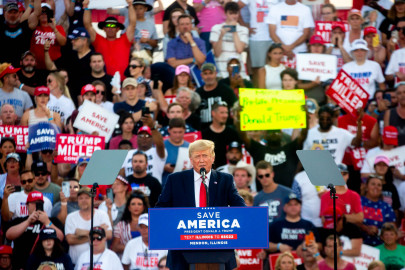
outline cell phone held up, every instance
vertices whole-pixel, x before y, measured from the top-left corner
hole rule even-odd
[[[44,207],[42,206],[44,206],[43,202],[36,202],[36,211],[44,211]]]
[[[114,201],[113,190],[110,188],[109,187],[106,191],[107,198],[111,200],[113,203]]]
[[[62,191],[65,197],[68,198],[70,197],[70,184],[67,180],[66,182],[62,182]]]
[[[314,233],[311,231],[309,231],[309,233],[305,235],[305,245],[308,246],[315,240]]]
[[[236,25],[224,25],[223,28],[227,28],[231,29],[227,32],[232,33],[236,32]]]
[[[142,110],[142,116],[144,116],[150,114],[150,110],[149,107],[143,107]]]

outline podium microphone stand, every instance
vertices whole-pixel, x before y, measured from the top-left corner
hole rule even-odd
[[[80,180],[80,185],[91,185],[91,206],[90,249],[90,270],[93,270],[93,255],[94,251],[93,246],[93,238],[94,216],[94,199],[97,193],[97,188],[101,185],[112,185],[116,179],[117,176],[127,156],[128,152],[127,150],[96,150],[93,154]],[[97,182],[94,180],[97,179]]]
[[[333,217],[334,249],[334,270],[337,270],[337,242],[336,219],[336,198],[337,200],[335,186],[346,185],[339,170],[334,160],[329,151],[325,150],[298,150],[296,152],[311,183],[315,186],[327,186],[330,190],[330,196],[333,202]]]

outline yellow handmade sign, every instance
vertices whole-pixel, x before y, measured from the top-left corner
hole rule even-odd
[[[287,129],[288,128],[306,128],[306,113],[304,109],[305,101],[305,97],[304,90],[282,90],[282,91],[262,89],[247,89],[241,88],[239,91],[239,99],[242,110],[240,114],[241,131],[262,130]]]

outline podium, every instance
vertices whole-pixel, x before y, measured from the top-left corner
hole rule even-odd
[[[235,253],[233,250],[209,250],[205,251],[183,251],[183,255],[188,264],[190,264],[190,270],[225,270],[225,266],[227,263],[230,265],[230,269],[236,268]]]

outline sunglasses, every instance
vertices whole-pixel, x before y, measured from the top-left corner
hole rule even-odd
[[[47,172],[35,172],[35,176],[47,176]]]
[[[78,186],[70,186],[70,189],[72,189],[76,191],[80,189],[80,187]]]
[[[405,33],[405,27],[396,27],[396,28],[398,31],[402,31],[402,33]]]
[[[96,93],[98,94],[105,95],[105,91],[101,91],[97,90]]]
[[[86,158],[80,157],[82,158],[79,158],[77,163],[88,162],[90,161],[90,158]]]
[[[108,28],[116,28],[117,26],[117,24],[109,23],[110,24],[106,24],[105,27]]]
[[[141,138],[148,138],[153,137],[151,135],[147,134],[139,134],[138,136]]]
[[[53,150],[41,150],[41,153],[44,154],[52,154],[53,152]]]
[[[93,236],[93,241],[97,240],[100,241],[105,237],[99,236]]]
[[[52,80],[51,79],[47,79],[47,83],[52,83]]]
[[[140,65],[129,65],[129,67],[134,69],[139,67],[139,68],[143,66]]]
[[[266,178],[270,177],[271,174],[269,173],[267,173],[263,175],[258,175],[256,176],[260,179],[263,179],[265,176]]]
[[[33,183],[34,179],[28,179],[26,180],[21,180],[22,185],[25,185],[27,183],[31,183],[29,184]]]

